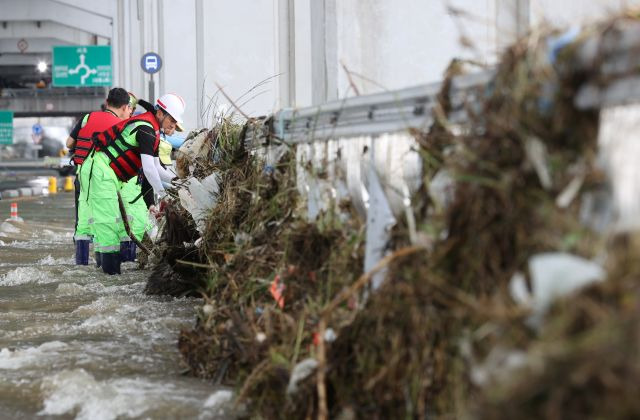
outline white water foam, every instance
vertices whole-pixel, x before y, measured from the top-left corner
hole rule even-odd
[[[73,269],[69,270],[66,270],[62,272],[62,276],[65,277],[69,277],[69,276],[73,277],[77,277],[79,276],[87,278],[86,277],[88,273],[88,271],[87,270],[77,269]]]
[[[55,258],[50,255],[47,255],[47,256],[43,258],[36,262],[36,265],[70,265],[75,263],[75,259],[70,257],[66,258]]]
[[[45,398],[44,407],[38,414],[43,415],[61,415],[77,412],[76,420],[90,419],[95,420],[109,420],[124,417],[137,417],[152,409],[163,406],[170,406],[171,402],[166,401],[168,396],[175,396],[179,391],[172,384],[156,383],[137,378],[119,378],[100,381],[83,369],[65,370],[43,379],[41,388]],[[182,400],[192,399],[185,396],[178,396]]]
[[[53,341],[42,344],[38,347],[29,347],[24,349],[14,350],[10,350],[4,347],[0,352],[0,369],[14,370],[33,365],[47,365],[49,362],[58,358],[60,352],[68,348],[67,344],[57,341]]]
[[[20,249],[35,249],[40,250],[46,247],[50,247],[53,245],[60,243],[65,243],[62,241],[58,241],[35,239],[30,240],[16,240],[12,241],[9,245],[13,248]]]
[[[18,267],[8,272],[4,275],[0,276],[0,286],[12,286],[35,283],[38,284],[44,284],[56,282],[57,279],[42,271],[34,267]]]
[[[187,319],[175,313],[174,308],[175,303],[171,301],[165,302],[150,300],[146,297],[141,295],[130,296],[116,295],[105,295],[90,303],[77,308],[72,313],[74,317],[80,317],[84,319],[78,328],[88,334],[114,334],[120,336],[125,335],[129,342],[145,348],[155,342],[166,340],[173,336],[175,332],[185,325]],[[184,316],[191,316],[190,312],[186,309]]]
[[[16,227],[11,223],[5,221],[1,224],[0,225],[0,231],[7,233],[19,233],[20,229]]]
[[[45,396],[44,407],[38,414],[43,415],[61,415],[78,410],[76,420],[86,419],[99,420],[106,420],[115,419],[120,416],[134,417],[139,416],[150,408],[151,400],[145,398],[144,388],[147,384],[139,380],[119,380],[102,382],[98,381],[90,374],[83,369],[66,370],[43,379],[41,388]]]
[[[221,419],[236,418],[230,415],[234,410],[233,405],[234,393],[230,390],[218,390],[209,396],[207,400],[204,403],[198,417],[199,420]]]
[[[79,284],[75,283],[60,283],[56,290],[56,294],[60,296],[74,296],[85,295],[89,292],[96,293],[104,292],[105,286],[99,283],[94,283],[86,285]]]
[[[212,394],[205,402],[203,408],[222,409],[224,405],[228,403],[232,400],[234,395],[232,391],[228,390],[219,390]]]

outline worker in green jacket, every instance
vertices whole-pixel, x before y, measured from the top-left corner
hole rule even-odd
[[[122,120],[130,118],[135,108],[137,100],[134,95],[121,88],[114,88],[109,91],[104,111],[96,111],[84,115],[73,128],[67,140],[67,146],[73,153],[72,158],[77,168],[75,184],[76,203],[76,222],[74,238],[76,249],[76,265],[88,265],[89,257],[89,245],[93,235],[90,228],[90,218],[86,193],[82,191],[81,180],[82,164],[90,152],[93,146],[91,139],[94,133],[103,131]],[[100,264],[99,256],[96,252],[96,262]]]
[[[87,195],[93,219],[94,239],[96,250],[102,253],[102,270],[108,274],[120,274],[121,246],[124,218],[128,218],[122,192],[125,183],[138,176],[141,169],[156,194],[156,201],[159,205],[166,193],[162,182],[170,182],[175,175],[160,165],[158,154],[161,133],[171,134],[176,130],[182,131],[181,125],[185,107],[184,100],[178,95],[170,93],[162,96],[157,100],[155,107],[141,99],[138,104],[148,110],[145,113],[125,120],[104,131],[93,136],[94,150],[84,163],[83,174],[90,166]]]
[[[132,232],[138,241],[142,241],[144,234],[153,227],[149,220],[147,203],[145,202],[142,187],[146,184],[151,191],[151,196],[153,196],[153,191],[148,183],[144,182],[146,179],[142,173],[137,177],[133,178],[123,185],[121,193],[129,220]],[[172,168],[172,164],[171,153],[173,149],[173,145],[162,135],[160,139],[158,150],[158,156],[161,166],[165,169],[175,173]],[[121,245],[121,262],[132,261],[136,260],[136,243],[124,233]],[[169,187],[171,183],[163,182],[165,187]]]
[[[121,195],[132,233],[138,241],[142,241],[145,233],[151,228],[148,209],[142,195],[141,185],[142,179],[142,174],[124,183],[121,191]],[[125,230],[123,231],[121,237],[120,251],[121,257],[121,262],[131,261],[135,261],[136,257],[136,248],[135,241],[129,237]]]

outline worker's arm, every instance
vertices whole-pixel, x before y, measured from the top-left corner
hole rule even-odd
[[[163,187],[160,174],[159,174],[154,161],[154,154],[156,154],[154,150],[155,134],[153,128],[146,126],[141,126],[136,133],[136,139],[138,143],[141,156],[142,167],[145,177],[153,189],[155,194],[159,196],[163,196],[166,194]]]
[[[165,182],[171,182],[176,176],[176,174],[172,171],[170,169],[166,169],[161,163],[159,157],[154,157],[154,163],[162,181]]]
[[[82,127],[84,122],[85,122],[86,116],[80,119],[79,119],[77,123],[75,124],[66,141],[66,147],[71,150],[75,147],[76,142],[79,132]]]
[[[146,154],[141,154],[141,158],[144,175],[147,180],[152,187],[156,195],[160,196],[164,196],[166,193],[159,174],[155,166],[153,156]]]

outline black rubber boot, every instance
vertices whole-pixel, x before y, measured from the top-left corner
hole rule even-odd
[[[89,248],[90,240],[75,240],[76,251],[75,258],[76,265],[88,265],[89,257]]]
[[[98,252],[95,252],[95,256],[96,266],[98,268],[100,268],[102,264],[102,253]]]
[[[131,241],[125,241],[120,243],[120,248],[121,262],[135,261],[136,257],[136,247],[135,242]]]
[[[111,275],[117,274],[121,274],[120,267],[121,262],[120,253],[116,252],[117,253],[102,253],[102,268],[104,273]]]

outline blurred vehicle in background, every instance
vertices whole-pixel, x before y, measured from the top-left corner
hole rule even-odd
[[[25,161],[25,167],[32,167],[35,162],[40,161],[40,167],[54,169],[64,176],[75,173],[75,168],[70,162],[70,157],[66,148],[65,141],[75,121],[74,117],[40,117],[14,118],[14,130],[13,143],[9,145],[0,145],[0,162],[13,162],[17,165]]]

